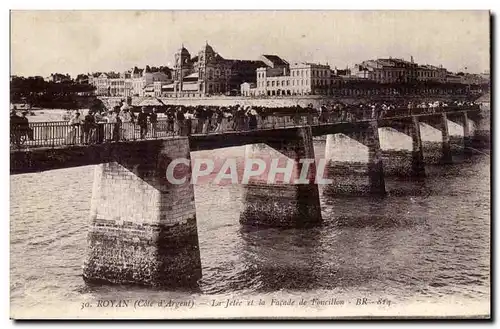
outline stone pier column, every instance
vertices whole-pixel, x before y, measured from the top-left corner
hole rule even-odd
[[[124,144],[122,148],[115,151],[111,157],[117,161],[96,166],[92,198],[87,256],[83,269],[84,279],[88,281],[100,281],[119,284],[135,284],[155,286],[187,286],[196,285],[197,280],[201,278],[201,265],[198,241],[194,194],[193,187],[190,183],[191,170],[190,165],[180,164],[175,167],[174,178],[186,177],[186,182],[182,184],[173,184],[167,180],[166,172],[168,166],[174,159],[181,158],[189,159],[189,143],[187,137],[162,141],[145,141]]]
[[[376,120],[372,120],[369,125],[367,129],[367,135],[365,143],[368,147],[368,170],[370,190],[370,194],[384,195],[386,194],[385,185],[384,173],[383,169],[382,156],[378,131],[378,124]]]
[[[468,117],[474,121],[475,128],[472,135],[473,147],[481,149],[484,148],[491,149],[491,112],[490,103],[481,106],[481,110],[478,112],[473,111],[468,113]]]
[[[318,188],[315,179],[315,158],[311,131],[311,127],[302,127],[286,132],[278,138],[270,138],[263,144],[246,145],[246,159],[262,159],[266,165],[267,169],[262,175],[251,177],[245,186],[243,210],[240,215],[240,223],[245,225],[275,227],[300,227],[317,225],[322,222]],[[269,169],[273,160],[280,159],[278,168],[285,168],[287,160],[294,164],[290,179],[281,178],[277,177],[276,182],[269,183]],[[294,184],[295,180],[300,178],[300,174],[305,164],[300,162],[301,159],[307,159],[311,161],[304,184]]]
[[[463,112],[463,128],[464,126],[463,137],[464,149],[465,153],[469,153],[471,151],[472,143],[472,136],[470,130],[469,121],[467,112]]]
[[[450,144],[450,138],[448,128],[447,116],[446,112],[441,114],[440,123],[440,129],[442,133],[442,162],[445,163],[452,163],[452,156]]]
[[[328,179],[332,180],[332,184],[324,185],[322,191],[328,195],[345,194],[363,194],[385,195],[385,180],[383,158],[379,140],[378,123],[375,119],[370,122],[366,122],[354,124],[335,134],[331,134],[327,135],[325,149],[325,159],[327,162],[327,167],[326,174]]]
[[[421,177],[425,176],[425,164],[423,154],[423,150],[419,120],[417,116],[413,116],[411,125],[410,132],[412,139],[412,168],[411,175],[415,177]]]

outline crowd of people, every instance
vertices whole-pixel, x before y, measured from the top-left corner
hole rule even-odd
[[[117,106],[109,111],[103,111],[89,110],[83,117],[78,110],[72,112],[68,110],[63,116],[63,120],[68,122],[71,128],[67,136],[67,143],[71,144],[80,143],[84,144],[99,143],[110,141],[123,141],[133,139],[144,139],[150,129],[155,136],[158,115],[154,107],[150,113],[146,113],[145,107],[136,115],[128,106]]]
[[[341,102],[337,102],[333,104],[320,106],[317,111],[320,122],[325,122],[330,120],[343,122],[347,122],[362,119],[378,119],[386,117],[396,116],[401,113],[407,114],[414,113],[423,113],[421,112],[433,113],[436,109],[450,107],[456,108],[477,106],[474,102],[466,101],[455,101],[448,103],[442,101],[422,102],[413,102],[415,101],[405,102],[400,101],[390,102],[386,101],[384,102],[369,102],[354,104],[346,104]]]
[[[315,107],[311,103],[304,107],[297,105],[292,107],[272,108],[245,105],[223,106],[165,106],[160,108],[150,107],[133,108],[127,101],[123,100],[120,104],[108,110],[98,109],[90,109],[84,116],[78,110],[72,111],[68,110],[63,116],[63,120],[68,122],[70,128],[65,138],[67,144],[89,144],[113,141],[121,141],[160,137],[156,134],[161,131],[163,135],[182,135],[216,133],[231,130],[236,131],[257,129],[260,122],[264,121],[269,117],[281,117],[288,116],[292,124],[309,124],[331,122],[350,122],[362,119],[381,118],[393,115],[403,111],[418,109],[429,109],[433,111],[437,108],[451,106],[455,107],[474,106],[474,102],[455,101],[448,104],[442,101],[426,102],[367,102],[355,104],[336,102]],[[26,113],[19,117],[14,109],[11,115],[11,123],[18,127],[17,131],[24,131],[28,137],[33,138],[33,133],[30,129]]]
[[[72,128],[68,134],[68,144],[81,143],[85,144],[92,143],[99,143],[105,141],[122,141],[134,139],[143,139],[147,137],[155,138],[159,130],[167,134],[176,135],[189,135],[195,133],[222,132],[223,121],[231,121],[233,130],[257,129],[257,116],[259,115],[255,109],[240,107],[233,108],[227,107],[193,107],[181,106],[164,108],[160,114],[156,108],[142,107],[137,114],[129,104],[123,103],[108,111],[96,111],[90,110],[83,117],[78,110],[73,112],[68,110],[63,116],[63,120],[68,122]],[[157,127],[161,116],[161,128]]]

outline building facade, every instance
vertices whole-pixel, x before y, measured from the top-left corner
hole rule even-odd
[[[412,61],[406,61],[402,59],[390,58],[386,59],[382,58],[381,59],[367,60],[355,65],[352,74],[357,77],[374,81],[385,84],[396,83],[409,83],[417,81],[418,72],[418,64],[414,63],[412,57]]]
[[[443,68],[441,67],[443,66],[438,67],[431,65],[419,65],[417,69],[417,81],[424,81],[422,82],[430,81],[444,83],[446,82],[447,70]]]
[[[134,69],[119,73],[112,72],[92,74],[89,78],[89,83],[93,85],[96,89],[96,95],[101,96],[125,97],[136,96],[154,96],[158,97],[161,96],[161,86],[172,82],[171,77],[164,72],[157,71],[155,72],[147,72],[147,70],[135,67]],[[160,84],[159,88],[157,85],[155,92],[155,84]]]
[[[175,53],[175,63],[173,73],[173,83],[162,87],[162,95],[169,97],[191,97],[211,95],[236,95],[241,93],[240,86],[243,82],[255,83],[256,79],[256,68],[268,66],[261,60],[247,60],[225,59],[218,53],[207,43],[197,54],[196,56],[192,57],[188,50],[183,46]]]
[[[391,58],[387,59],[383,59],[367,60],[355,65],[354,69],[352,71],[352,75],[358,78],[366,79],[385,84],[404,83],[427,82],[432,82],[445,83],[449,82],[449,78],[447,76],[451,73],[441,66],[427,65],[421,65],[414,63],[413,58],[409,62],[403,59]]]
[[[341,79],[337,76],[333,75],[331,68],[327,65],[308,63],[295,63],[290,65],[286,65],[275,67],[265,67],[257,69],[257,79],[255,95],[260,96],[280,96],[303,95],[330,95],[334,87],[339,85]]]

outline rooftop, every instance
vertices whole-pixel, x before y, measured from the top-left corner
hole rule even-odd
[[[274,65],[272,66],[284,66],[289,65],[289,63],[278,56],[276,55],[274,55],[265,54],[261,56],[268,60]]]

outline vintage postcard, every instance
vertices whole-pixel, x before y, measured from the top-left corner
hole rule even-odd
[[[10,135],[10,316],[14,319],[314,319],[490,318],[491,301],[490,94],[490,11],[29,11],[15,10],[11,12]]]

